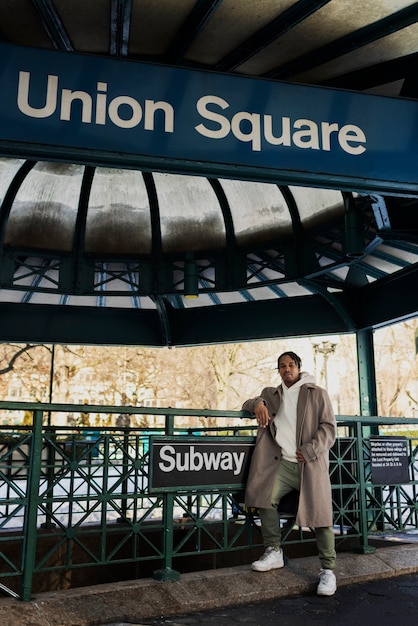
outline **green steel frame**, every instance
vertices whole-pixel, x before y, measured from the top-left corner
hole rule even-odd
[[[252,442],[255,430],[242,420],[249,415],[241,412],[164,409],[128,407],[16,403],[0,402],[0,409],[33,411],[33,427],[0,427],[0,553],[0,589],[24,601],[30,598],[35,577],[54,572],[58,575],[87,568],[120,564],[135,564],[139,578],[144,564],[157,564],[153,574],[159,580],[177,579],[176,560],[200,555],[239,551],[262,544],[256,515],[243,509],[238,495],[230,486],[214,487],[204,492],[184,489],[179,493],[149,494],[148,487],[149,436],[153,434],[173,436],[177,434],[249,437]],[[415,430],[407,437],[409,482],[405,485],[374,485],[371,480],[369,435],[372,427],[374,432],[388,425],[401,431],[418,425],[411,419],[338,416],[338,439],[331,453],[330,475],[332,480],[336,537],[341,539],[358,538],[358,549],[365,553],[373,551],[368,537],[386,533],[413,531],[418,528],[418,436]],[[50,412],[80,413],[139,414],[164,416],[164,427],[144,430],[133,428],[104,429],[59,427],[48,424]],[[176,426],[177,418],[186,416],[225,419],[225,426],[191,429]],[[284,522],[283,543],[314,542],[313,533]]]

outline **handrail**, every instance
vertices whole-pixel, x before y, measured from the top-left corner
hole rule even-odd
[[[252,414],[246,411],[230,410],[165,407],[159,407],[137,406],[129,405],[125,406],[105,405],[75,404],[39,402],[22,402],[0,401],[0,410],[32,411],[40,409],[45,412],[57,412],[127,414],[142,414],[160,416],[172,415],[176,416],[193,417],[209,417],[250,419],[254,417]],[[376,423],[388,425],[395,424],[409,424],[418,423],[418,419],[412,416],[403,418],[379,416],[337,415],[336,417],[337,423],[348,422],[354,423],[359,422],[365,425],[375,425]]]
[[[180,559],[191,559],[199,555],[238,551],[261,545],[261,535],[254,515],[244,510],[238,495],[216,484],[210,489],[183,489],[180,493],[170,492],[153,494],[149,492],[149,443],[151,434],[168,435],[217,435],[249,433],[248,440],[252,440],[257,428],[247,412],[236,411],[22,402],[2,402],[0,410],[30,411],[34,414],[33,426],[0,426],[0,581],[0,590],[25,601],[31,597],[35,579],[55,573],[68,572],[105,565],[141,567],[148,572],[153,563],[161,567],[152,573],[161,580],[175,579],[179,575],[174,564]],[[370,537],[387,532],[403,532],[418,528],[418,420],[413,418],[366,417],[341,415],[337,417],[338,437],[331,454],[330,465],[337,541],[355,537],[359,542],[359,550],[365,553],[373,551],[369,543]],[[371,479],[369,433],[373,428],[417,426],[408,438],[409,480],[407,485],[374,485]],[[43,423],[50,412],[109,414],[142,414],[164,417],[164,427],[128,427],[56,426]],[[178,417],[212,417],[229,419],[226,425],[189,427],[175,424]],[[301,530],[290,527],[283,539],[288,544],[315,540]],[[1,442],[1,432],[23,435]],[[15,553],[11,554],[10,545],[15,545]]]

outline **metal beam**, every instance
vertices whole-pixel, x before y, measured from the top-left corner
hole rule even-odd
[[[85,236],[89,199],[95,169],[91,167],[87,166],[84,171],[79,200],[73,241],[72,260],[72,293],[86,293],[92,291],[94,282],[94,270],[85,260],[84,250],[85,246]]]
[[[352,90],[363,91],[378,86],[404,79],[411,75],[413,82],[415,83],[414,76],[416,75],[418,64],[418,53],[414,53],[409,55],[386,61],[344,74],[332,77],[320,82],[319,85],[335,88],[343,88]],[[406,97],[410,97],[405,93],[400,93]]]
[[[118,57],[125,57],[128,53],[132,6],[132,0],[111,0],[111,7],[110,32],[110,55]]]
[[[160,296],[154,298],[157,309],[158,317],[160,321],[163,340],[163,345],[168,346],[172,346],[172,330],[170,326],[168,310],[171,306],[167,300]]]
[[[360,408],[360,415],[365,416],[378,415],[376,383],[376,371],[374,357],[373,332],[370,330],[357,331],[357,348],[358,362],[359,384]]]
[[[418,292],[415,286],[418,284],[418,263],[379,280],[355,290],[346,289],[341,296],[348,311],[351,311],[358,329],[374,328],[405,319],[418,316]]]
[[[1,341],[7,342],[81,344],[104,345],[130,345],[161,346],[166,345],[165,338],[162,333],[160,321],[157,312],[153,310],[109,309],[105,308],[11,303],[0,303]]]
[[[70,52],[74,52],[74,47],[57,11],[52,1],[53,0],[32,0],[32,3],[39,15],[44,28],[56,49]]]
[[[215,70],[224,72],[231,71],[241,65],[248,59],[267,47],[267,46],[328,3],[331,0],[299,0],[282,13],[276,18],[262,28],[227,55],[212,68]]]
[[[197,0],[192,10],[183,24],[177,32],[175,37],[166,51],[163,58],[167,62],[171,64],[178,62],[204,27],[223,0]]]
[[[0,247],[3,251],[4,244],[4,240],[8,219],[16,196],[22,184],[26,177],[35,165],[35,163],[31,161],[26,161],[20,168],[9,185],[7,191],[4,196],[3,201],[0,207]]]
[[[403,9],[376,22],[366,26],[327,44],[306,53],[264,74],[264,78],[273,78],[283,80],[289,78],[330,61],[333,61],[341,56],[409,26],[418,21],[418,1],[412,5]]]
[[[416,265],[383,280],[381,284],[373,283],[356,290],[347,290],[341,294],[334,294],[332,303],[320,295],[304,296],[292,299],[286,298],[179,310],[166,305],[158,310],[137,310],[55,306],[14,303],[0,303],[0,324],[3,342],[55,343],[111,345],[180,346],[267,339],[276,337],[307,336],[321,334],[326,329],[329,334],[341,334],[388,324],[398,320],[416,316],[418,309],[418,294],[411,286],[418,283],[418,266]],[[346,309],[346,316],[341,315],[342,307]]]
[[[53,150],[53,160],[57,162],[64,162],[74,164],[90,164],[95,166],[116,167],[146,171],[169,173],[199,175],[267,183],[271,183],[328,189],[337,189],[358,192],[362,190],[369,192],[371,188],[376,193],[383,193],[387,195],[409,197],[418,193],[418,187],[416,183],[372,179],[351,177],[347,174],[340,175],[272,169],[268,167],[236,166],[220,163],[189,161],[182,159],[161,158],[148,155],[139,155],[56,146]],[[28,143],[4,141],[0,141],[0,155],[9,158],[24,158],[51,161],[52,157],[51,147],[35,143]]]

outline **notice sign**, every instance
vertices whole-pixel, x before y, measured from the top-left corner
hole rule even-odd
[[[199,437],[182,437],[150,437],[150,491],[173,490],[188,488],[200,488],[216,490],[220,488],[242,488],[245,484],[247,478],[250,460],[254,445],[254,438],[250,437],[243,438]]]
[[[386,436],[376,436],[370,438],[371,469],[372,471],[372,482],[376,484],[382,484],[386,485],[397,484],[404,484],[409,482],[407,440],[405,437]]]

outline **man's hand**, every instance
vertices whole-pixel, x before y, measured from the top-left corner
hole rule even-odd
[[[255,408],[254,412],[257,420],[258,425],[264,428],[268,425],[270,419],[267,408],[263,402],[260,402]]]
[[[301,451],[299,449],[297,450],[296,451],[296,455],[297,459],[299,462],[303,462],[305,463],[306,461]]]

